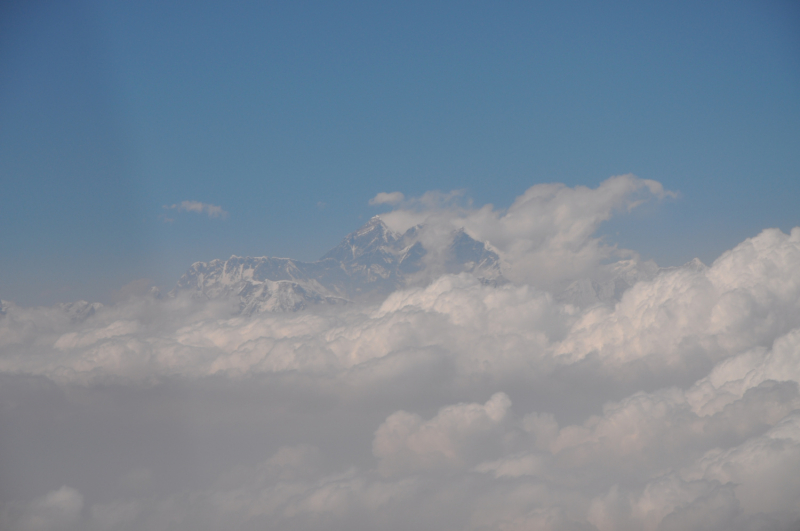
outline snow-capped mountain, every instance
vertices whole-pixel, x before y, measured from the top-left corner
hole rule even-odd
[[[403,234],[391,231],[377,215],[361,228],[345,237],[341,243],[315,262],[304,262],[286,258],[233,256],[229,259],[195,263],[180,279],[171,295],[189,291],[193,296],[211,299],[239,297],[241,313],[268,311],[296,311],[317,304],[335,305],[355,301],[375,301],[402,287],[423,282],[437,274],[468,272],[488,281],[502,281],[499,257],[484,244],[472,238],[461,229],[445,236],[443,243],[434,249],[425,248],[426,228],[422,226],[413,227]]]

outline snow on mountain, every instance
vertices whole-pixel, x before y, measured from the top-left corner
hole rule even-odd
[[[246,314],[264,311],[296,311],[301,310],[313,304],[346,304],[347,300],[329,291],[313,278],[313,273],[318,272],[314,265],[285,258],[232,256],[229,260],[216,259],[209,262],[195,262],[180,279],[172,295],[182,292],[191,292],[195,297],[213,299],[239,297],[240,312]]]
[[[447,236],[448,245],[431,253],[421,241],[426,227],[416,226],[401,235],[390,230],[379,217],[375,216],[316,262],[303,262],[286,258],[233,256],[227,260],[216,259],[209,262],[197,262],[181,277],[171,295],[189,291],[195,297],[212,299],[239,297],[241,313],[295,311],[317,304],[337,305],[353,301],[377,301],[399,288],[425,281],[425,270],[447,273],[469,272],[487,281],[502,280],[499,257],[483,243],[475,240],[460,229]]]

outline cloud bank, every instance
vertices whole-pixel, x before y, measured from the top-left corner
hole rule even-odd
[[[794,530],[800,522],[800,227],[787,234],[770,228],[738,245],[707,266],[695,260],[681,267],[661,268],[596,237],[599,224],[644,202],[668,196],[659,183],[621,175],[594,188],[535,185],[505,210],[472,206],[457,197],[438,193],[403,201],[383,219],[395,228],[425,222],[430,240],[459,227],[499,252],[508,283],[489,283],[467,274],[435,276],[427,283],[394,292],[379,304],[318,308],[295,313],[237,314],[233,303],[181,297],[133,296],[112,306],[84,303],[30,309],[3,302],[0,311],[0,524],[3,529],[261,529],[668,530],[673,529]]]

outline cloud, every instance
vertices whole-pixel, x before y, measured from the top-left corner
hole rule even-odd
[[[391,205],[395,205],[401,203],[405,198],[404,194],[396,191],[391,193],[383,192],[378,193],[376,196],[369,200],[369,204],[373,206],[378,205],[386,204]]]
[[[53,531],[73,529],[78,520],[84,504],[84,498],[76,489],[66,486],[62,487],[34,500],[26,506],[21,507],[21,514],[16,515],[7,513],[3,515],[5,520],[4,529],[24,531]]]
[[[468,451],[467,445],[477,438],[494,431],[504,419],[511,404],[508,396],[503,393],[496,393],[484,405],[476,404],[459,404],[441,409],[433,419],[424,422],[419,416],[403,411],[399,411],[389,416],[376,432],[373,444],[373,453],[380,461],[379,467],[386,473],[408,472],[418,468],[459,467],[465,464]]]
[[[509,282],[487,283],[467,273],[437,276],[393,293],[380,303],[315,308],[295,313],[238,314],[236,301],[167,297],[137,286],[112,306],[82,302],[30,309],[5,301],[0,304],[0,420],[4,441],[0,525],[10,529],[382,529],[431,528],[510,530],[796,529],[800,520],[796,502],[800,494],[800,232],[767,229],[722,254],[714,263],[662,268],[600,241],[594,233],[603,219],[668,194],[656,183],[622,175],[593,188],[537,184],[505,210],[473,206],[459,195],[406,199],[388,219],[424,219],[440,232],[461,227],[499,251]]]
[[[182,201],[181,203],[170,205],[172,206],[164,206],[165,209],[173,209],[182,212],[192,212],[200,214],[205,214],[210,218],[220,218],[224,219],[228,216],[228,212],[224,210],[220,206],[194,201]],[[174,221],[171,219],[164,219],[167,221]]]
[[[630,210],[647,200],[658,200],[675,196],[673,192],[665,191],[659,182],[640,179],[632,175],[622,175],[607,179],[594,189],[582,186],[571,188],[561,184],[538,184],[531,187],[506,210],[497,210],[491,204],[475,209],[471,203],[462,201],[463,190],[449,193],[429,192],[419,198],[407,200],[396,209],[380,216],[388,226],[400,232],[421,223],[447,231],[463,228],[470,236],[489,243],[502,257],[506,276],[513,281],[552,288],[559,283],[596,274],[602,276],[603,272],[599,265],[605,261],[623,256],[636,259],[636,253],[617,250],[594,235],[600,224],[617,212]]]

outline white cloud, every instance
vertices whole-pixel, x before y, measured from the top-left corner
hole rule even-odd
[[[496,210],[491,204],[476,209],[469,203],[459,204],[463,190],[445,194],[430,192],[419,198],[405,201],[398,209],[380,216],[393,230],[402,232],[414,225],[424,223],[429,226],[439,226],[447,230],[463,228],[473,237],[489,243],[502,257],[506,276],[514,281],[546,286],[572,279],[590,276],[602,262],[618,255],[635,255],[635,253],[621,253],[594,236],[599,225],[610,218],[616,211],[630,211],[645,200],[672,197],[676,194],[664,190],[661,184],[654,181],[640,179],[632,175],[623,175],[609,178],[594,189],[582,186],[570,188],[560,184],[538,184],[531,187],[506,210]]]
[[[376,432],[373,444],[373,453],[380,461],[380,469],[386,473],[408,472],[420,468],[457,467],[464,466],[470,450],[469,446],[495,431],[504,419],[511,403],[507,395],[503,393],[495,393],[484,405],[476,404],[460,404],[443,408],[433,419],[424,422],[419,416],[403,411],[399,411],[389,416]]]
[[[383,192],[379,192],[376,196],[369,200],[369,204],[374,206],[377,205],[387,204],[388,205],[396,205],[402,202],[405,198],[404,194],[400,192],[396,191],[391,193]]]
[[[594,232],[601,221],[646,199],[667,196],[659,184],[624,175],[590,188],[538,184],[505,211],[473,207],[456,195],[407,199],[387,217],[394,220],[424,219],[442,232],[462,227],[500,252],[511,282],[490,285],[468,274],[446,275],[392,294],[380,304],[317,309],[291,314],[236,315],[235,303],[164,297],[138,289],[114,305],[79,303],[46,308],[25,308],[3,301],[0,324],[0,427],[4,434],[4,475],[31,478],[23,487],[9,482],[0,502],[0,525],[10,529],[343,529],[402,529],[406,528],[599,530],[734,529],[797,529],[800,487],[800,227],[787,234],[772,228],[739,244],[711,264],[660,269],[599,241]],[[608,302],[570,298],[584,289],[605,290],[605,281],[621,291]]]
[[[222,209],[222,207],[216,205],[188,200],[180,203],[167,206],[165,204],[164,208],[173,209],[182,212],[192,212],[206,215],[210,218],[220,218],[224,219],[228,216],[228,212]],[[174,219],[166,219],[166,221],[172,222]]]

